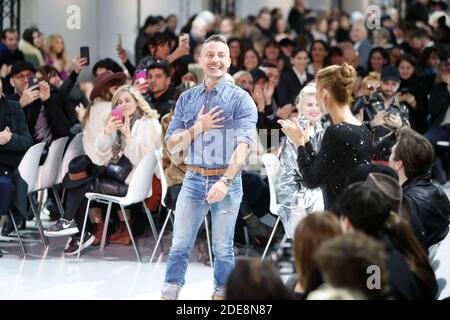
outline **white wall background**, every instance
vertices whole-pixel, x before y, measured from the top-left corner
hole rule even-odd
[[[38,26],[41,31],[47,35],[54,33],[59,33],[64,37],[70,58],[79,53],[79,46],[89,46],[92,64],[99,59],[107,57],[118,59],[115,50],[117,39],[117,33],[121,33],[124,47],[130,54],[134,54],[134,44],[137,34],[138,0],[21,0],[21,31],[32,25]],[[191,15],[208,8],[208,0],[141,0],[141,18],[140,25],[142,25],[148,15],[163,15],[176,14],[179,18],[179,26],[183,25]],[[287,16],[293,4],[294,0],[236,0],[236,15],[241,18],[251,14],[256,15],[261,7],[266,6],[270,8],[280,7]],[[66,21],[69,16],[66,12],[69,5],[79,5],[81,12],[81,30],[71,30],[67,28]],[[345,11],[362,10],[367,7],[369,0],[358,1],[350,0],[344,0]],[[312,8],[329,8],[332,2],[331,0],[305,0],[305,6]],[[84,72],[83,77],[87,77],[90,73]],[[132,62],[134,57],[130,56]]]

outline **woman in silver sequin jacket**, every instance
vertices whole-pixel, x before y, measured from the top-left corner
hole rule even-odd
[[[280,163],[280,173],[276,187],[278,200],[280,207],[278,212],[285,228],[288,238],[292,238],[295,227],[302,217],[310,213],[324,210],[324,204],[321,188],[309,189],[304,186],[302,173],[298,167],[297,158],[298,157],[296,145],[287,137],[279,155]],[[319,150],[324,131],[320,121],[323,114],[322,109],[317,103],[315,96],[316,90],[314,84],[308,84],[299,94],[296,105],[299,112],[299,117],[298,121],[301,126],[305,127],[306,122],[310,121],[310,141],[315,151]]]

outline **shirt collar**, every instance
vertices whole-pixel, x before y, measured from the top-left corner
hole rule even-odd
[[[216,91],[217,93],[221,93],[225,88],[228,82],[225,76],[215,85],[215,86],[212,90],[212,91]],[[207,89],[207,88],[204,81],[201,85],[201,88],[200,93],[204,93]]]
[[[307,80],[307,75],[305,70],[303,73],[304,74],[300,74],[295,68],[296,67],[292,67],[292,68],[298,79],[301,84],[305,83]]]

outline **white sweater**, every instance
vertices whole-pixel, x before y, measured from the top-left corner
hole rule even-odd
[[[82,140],[84,149],[87,156],[91,159],[94,164],[99,165],[104,165],[103,159],[98,153],[95,147],[95,142],[97,137],[102,133],[103,133],[108,119],[111,113],[112,108],[111,106],[111,102],[107,102],[99,99],[96,99],[90,107],[91,108],[88,121],[87,121],[83,130],[83,138]]]
[[[135,169],[143,157],[149,153],[161,148],[161,141],[162,129],[158,120],[143,117],[140,119],[136,120],[131,130],[131,137],[127,139],[123,154],[130,160],[134,167],[125,181],[128,185],[130,181]],[[96,154],[100,157],[102,163],[109,164],[112,157],[112,150],[113,142],[117,137],[117,132],[115,132],[111,135],[106,135],[102,129],[95,141]],[[154,172],[158,177],[159,175],[158,171]]]

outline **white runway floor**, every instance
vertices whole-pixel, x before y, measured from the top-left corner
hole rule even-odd
[[[137,262],[133,248],[117,245],[110,245],[105,248],[104,257],[100,253],[98,247],[90,247],[84,251],[79,261],[76,257],[63,257],[62,252],[66,238],[56,238],[50,239],[50,245],[47,251],[43,250],[42,244],[38,242],[37,234],[33,228],[34,222],[28,222],[28,229],[25,233],[28,256],[23,260],[17,241],[3,242],[14,238],[0,238],[0,247],[4,252],[4,256],[0,260],[0,299],[134,299],[159,299],[161,286],[164,278],[166,264],[162,260],[148,264],[154,242],[149,235],[138,239],[138,241],[144,263]],[[187,268],[186,283],[181,293],[180,299],[199,300],[211,299],[213,280],[212,268],[196,262],[195,256]],[[450,237],[447,237],[442,244],[432,265],[436,272],[439,285],[439,299],[450,297]],[[170,235],[166,235],[165,250],[169,247]],[[445,189],[450,195],[450,182]]]

